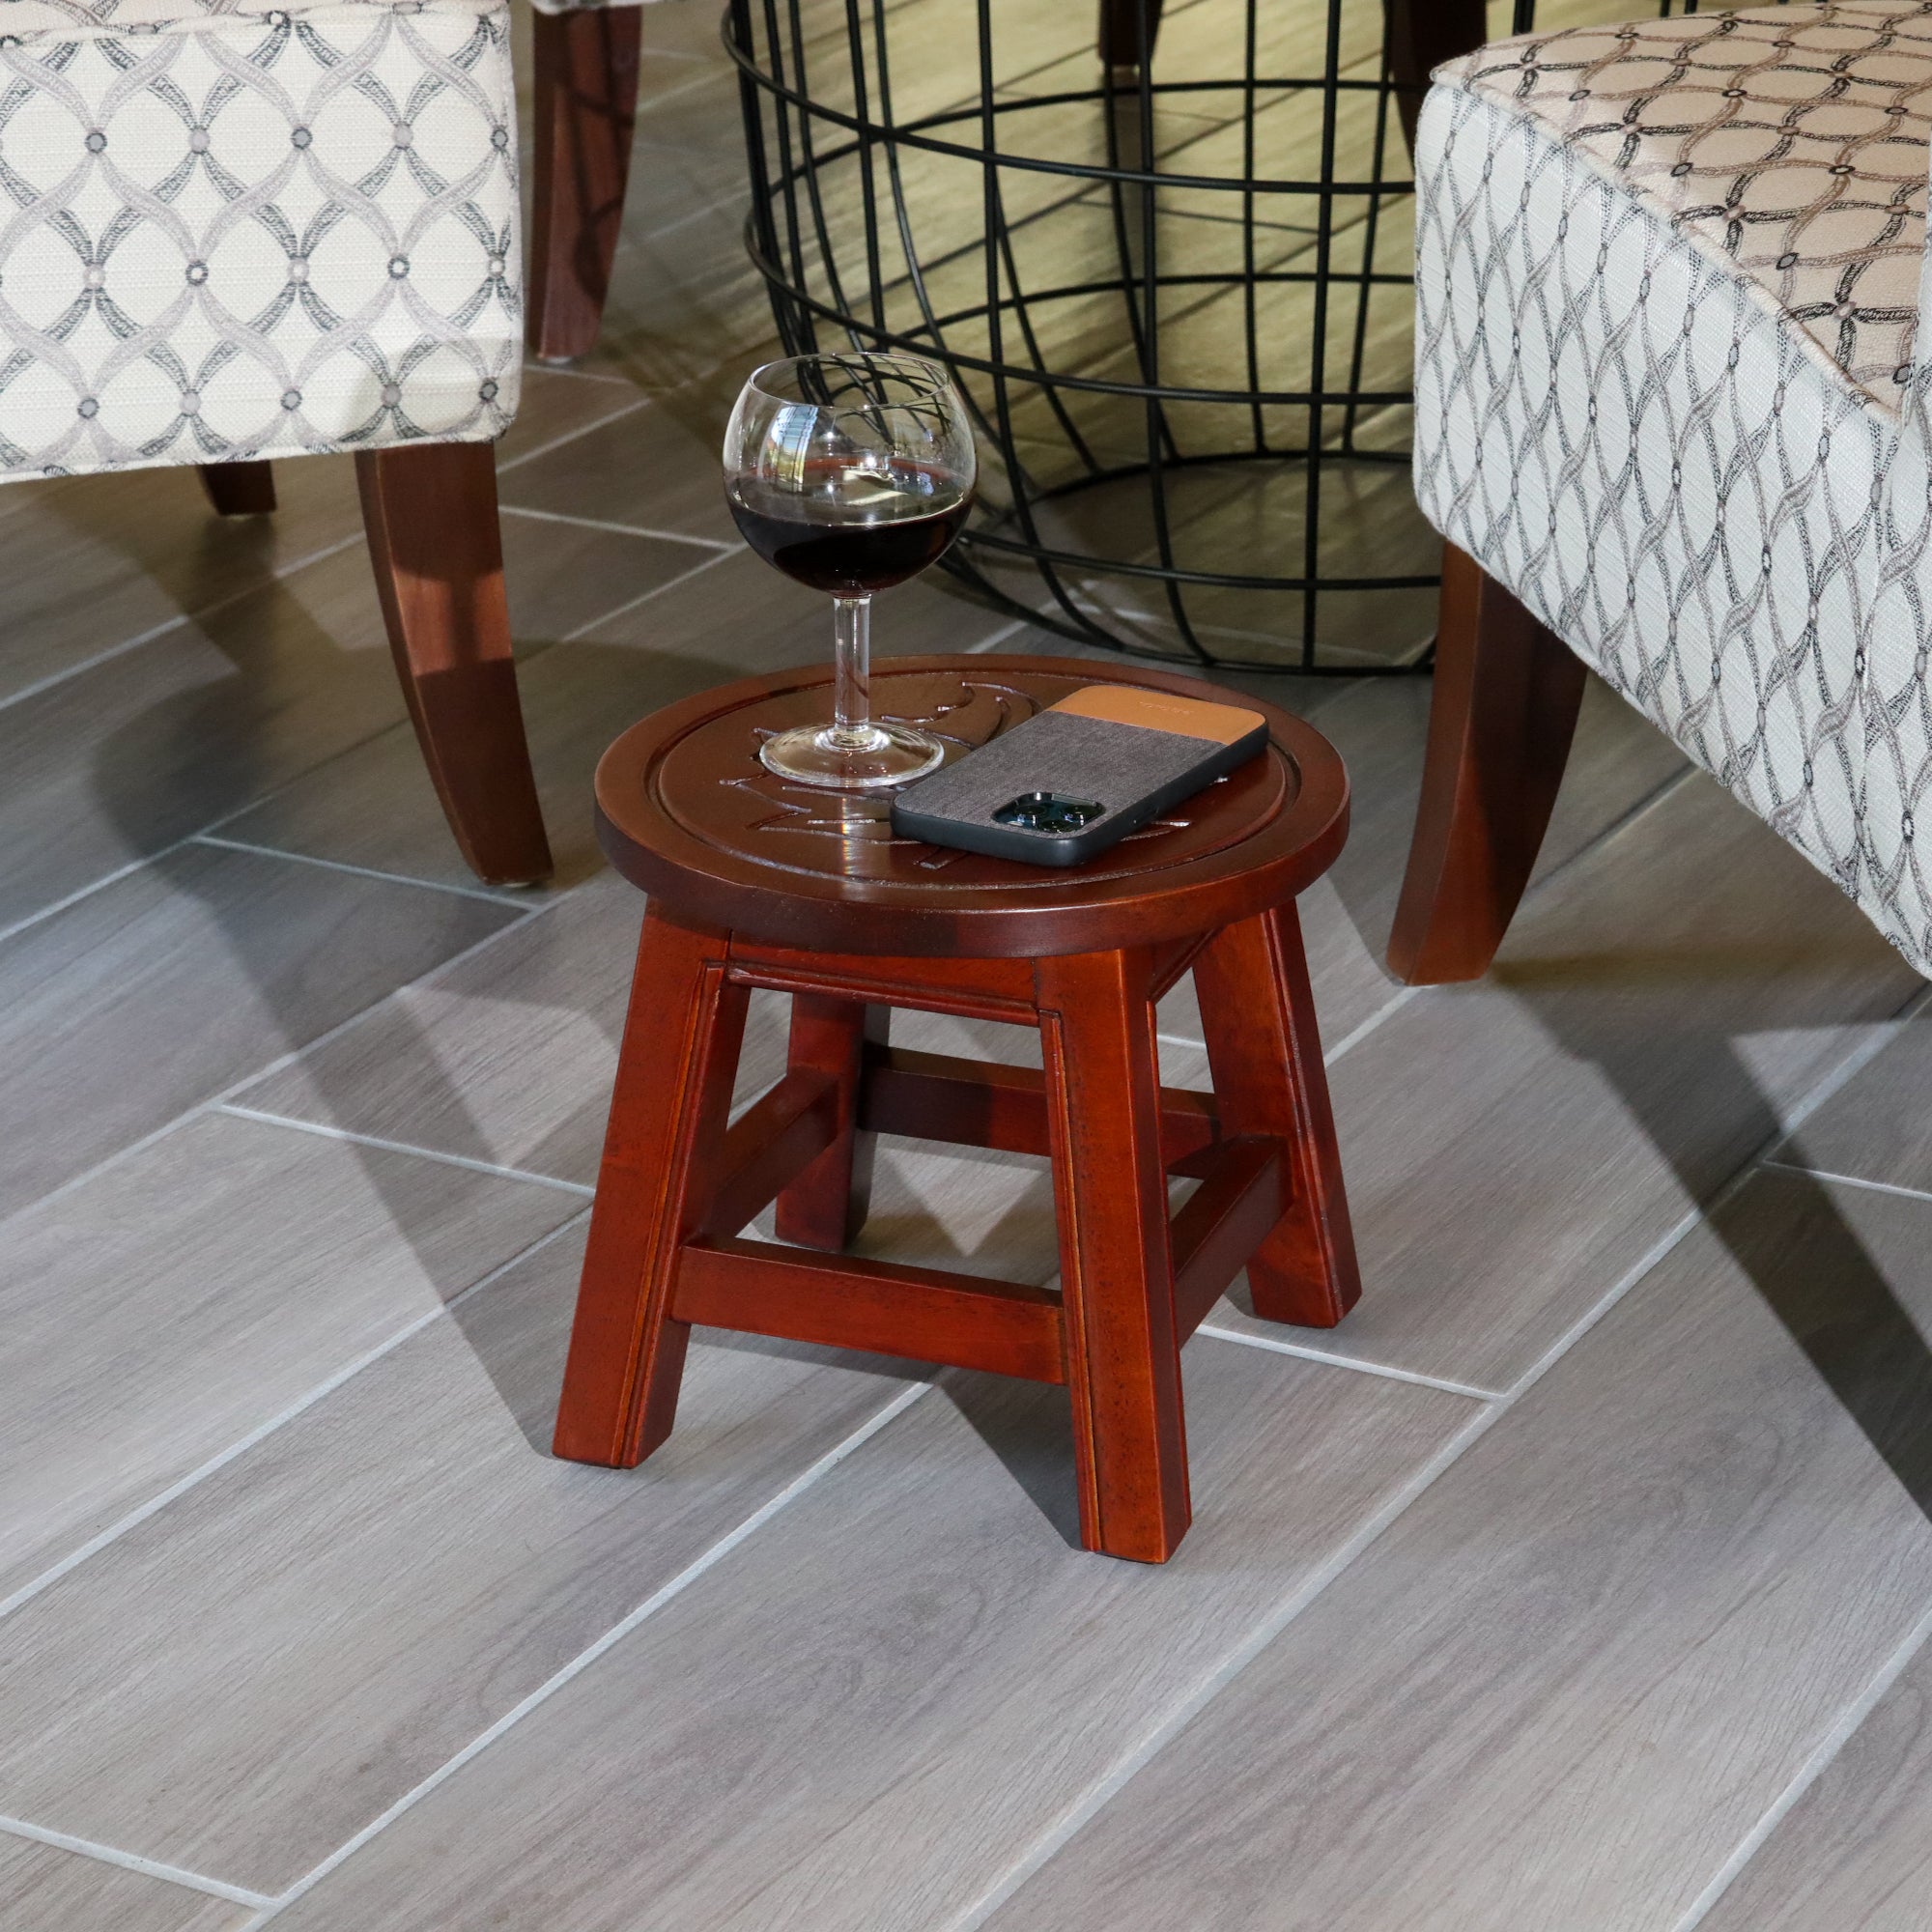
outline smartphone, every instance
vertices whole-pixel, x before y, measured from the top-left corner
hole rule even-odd
[[[897,792],[892,803],[892,826],[897,836],[1041,866],[1072,867],[1089,861],[1183,799],[1262,752],[1268,738],[1265,719],[1252,710],[1139,686],[1098,684],[1080,689],[935,774]]]

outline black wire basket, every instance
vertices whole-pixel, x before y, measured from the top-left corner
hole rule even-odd
[[[1406,130],[1429,61],[1482,39],[1482,0],[1102,0],[1097,35],[1090,1],[956,0],[944,7],[844,0],[842,10],[789,0],[729,0],[724,38],[740,75],[753,196],[747,234],[788,354],[849,346],[906,349],[946,362],[972,405],[981,437],[980,503],[947,567],[997,605],[1087,643],[1218,668],[1364,675],[1426,668],[1434,626],[1439,546],[1409,488],[1412,203]]]

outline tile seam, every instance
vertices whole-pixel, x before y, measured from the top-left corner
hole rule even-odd
[[[524,1246],[445,1301],[425,1310],[312,1386],[293,1402],[124,1515],[0,1602],[0,1622],[268,1438],[434,1322],[576,1227],[588,1216],[588,1206]]]
[[[484,1752],[716,1565],[750,1539],[761,1527],[929,1392],[933,1384],[923,1379],[908,1386],[808,1467],[527,1695],[270,1902],[243,1930],[256,1932],[341,1866],[424,1799]]]
[[[541,1186],[588,1202],[594,1194],[594,1187],[552,1176],[380,1136],[230,1102],[216,1102],[212,1110],[234,1118],[337,1142],[427,1160],[490,1177]]]
[[[266,1895],[111,1846],[36,1825],[29,1821],[0,1815],[0,1833],[67,1852],[245,1907],[260,1908],[270,1902]]]

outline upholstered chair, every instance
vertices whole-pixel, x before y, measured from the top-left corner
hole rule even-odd
[[[1449,545],[1423,796],[1389,959],[1411,982],[1475,978],[1488,967],[1527,880],[1560,781],[1587,665],[1842,888],[1918,968],[1932,973],[1926,791],[1932,780],[1929,355],[1914,349],[1925,274],[1928,144],[1932,144],[1932,9],[1914,0],[1828,0],[1528,36],[1488,46],[1440,70],[1418,130],[1417,494]]]
[[[503,596],[492,441],[510,422],[518,398],[522,324],[514,119],[505,10],[492,0],[349,0],[267,6],[254,0],[5,0],[0,22],[0,480],[195,464],[216,511],[241,515],[273,508],[273,459],[354,452],[381,602],[410,709],[438,791],[466,858],[486,880],[530,881],[551,868],[523,734]]]

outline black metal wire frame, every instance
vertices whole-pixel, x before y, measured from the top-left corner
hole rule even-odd
[[[1158,0],[1124,0],[1137,24],[1139,56],[1128,77],[1100,67],[1094,88],[1003,97],[995,83],[995,15],[1029,9],[1032,0],[975,0],[978,89],[967,102],[900,120],[894,115],[888,0],[844,0],[845,36],[809,44],[800,0],[728,0],[723,38],[738,71],[752,188],[746,245],[767,287],[787,354],[817,353],[825,330],[842,347],[904,349],[940,359],[960,376],[980,435],[1005,470],[1011,505],[973,522],[946,566],[994,604],[1073,639],[1139,655],[1191,661],[1205,668],[1355,676],[1428,668],[1428,648],[1383,665],[1324,662],[1319,643],[1323,598],[1339,592],[1410,592],[1436,584],[1436,575],[1322,571],[1320,547],[1323,481],[1340,466],[1406,466],[1407,451],[1363,447],[1357,433],[1367,413],[1411,403],[1408,388],[1364,388],[1371,289],[1410,283],[1408,269],[1377,266],[1386,204],[1414,192],[1410,179],[1388,175],[1396,88],[1385,55],[1375,79],[1340,73],[1344,0],[1328,0],[1323,72],[1283,77],[1257,72],[1258,9],[1318,0],[1244,0],[1239,68],[1226,79],[1156,79]],[[1298,569],[1293,574],[1199,570],[1178,562],[1168,487],[1177,472],[1233,461],[1302,466],[1306,475]],[[1016,263],[1004,182],[1013,174],[1048,175],[1069,184],[1063,207],[1098,187],[1108,196],[1116,258],[1111,274],[1027,288]],[[950,267],[974,251],[983,259],[983,298],[938,307],[911,217],[901,157],[920,152],[971,163],[981,179],[982,228],[978,241],[942,258]],[[1185,302],[1226,288],[1241,292],[1243,365],[1219,386],[1172,383],[1162,375],[1162,318]],[[1142,476],[1153,524],[1152,556],[1116,557],[1065,547],[1042,532],[1043,505]],[[1242,173],[1236,177],[1162,168],[1154,149],[1154,104],[1236,92],[1241,96]],[[1235,270],[1180,272],[1161,268],[1155,189],[1222,192],[1240,210],[1241,266]],[[1135,380],[1114,380],[1047,366],[1037,325],[1057,304],[1096,297],[1118,297]],[[1228,656],[1205,643],[1187,593],[1206,589],[1298,596],[1299,633],[1273,658]],[[1256,176],[1256,101],[1292,89],[1314,96],[1321,113],[1319,172],[1310,180]],[[1271,285],[1310,286],[1314,311],[1305,385],[1276,389],[1262,385],[1261,296]],[[1091,103],[1108,137],[1105,162],[1048,159],[1001,146],[1006,117]],[[1114,630],[1069,580],[1103,577],[1159,585],[1181,650],[1163,651]],[[1264,270],[1256,260],[1256,208],[1261,196],[1304,196],[1314,209],[1312,266]],[[1133,463],[1104,463],[1088,442],[1066,403],[1085,393],[1139,402],[1146,453]],[[1040,396],[1078,468],[1072,480],[1044,488],[1034,480],[1014,430],[1015,398]],[[1183,450],[1170,415],[1176,404],[1226,405],[1245,419],[1245,434],[1221,447]],[[1374,96],[1373,156],[1365,179],[1337,176],[1341,102],[1351,94]],[[828,219],[827,182],[849,163],[859,183],[859,244],[842,252]],[[983,558],[1024,559],[1037,569],[1046,608],[1027,604],[986,575]],[[1356,301],[1346,377],[1331,381],[1327,311],[1338,290]],[[838,61],[848,105],[813,95],[810,59]],[[1268,410],[1293,410],[1302,429],[1288,440],[1269,431]],[[1336,264],[1338,238],[1360,231],[1360,267]],[[1137,153],[1121,154],[1121,106],[1138,127]],[[1515,0],[1516,31],[1533,28],[1533,0]],[[1661,0],[1660,14],[1695,11],[1696,0]],[[969,325],[984,334],[984,353],[960,345]],[[902,260],[888,270],[888,225]],[[1407,161],[1399,128],[1393,153]]]

